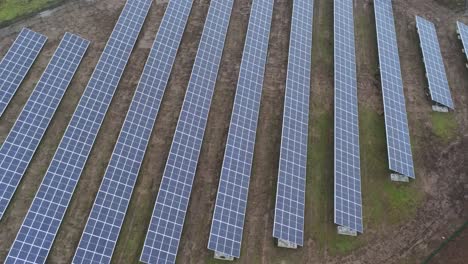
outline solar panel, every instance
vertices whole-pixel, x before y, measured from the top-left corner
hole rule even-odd
[[[458,21],[457,22],[457,31],[462,42],[463,48],[463,50],[468,61],[468,26]]]
[[[55,154],[29,210],[25,218],[7,257],[7,262],[21,261],[39,263],[44,263],[69,203],[102,122],[142,26],[152,1],[148,0],[129,0],[126,4],[96,67]]]
[[[303,245],[305,195],[308,130],[308,123],[309,105],[311,62],[313,14],[313,0],[294,0],[293,7],[289,54],[282,133],[278,181],[277,186],[273,236],[281,242],[294,246]]]
[[[73,263],[109,263],[111,259],[131,197],[158,112],[183,33],[191,10],[192,1],[180,1],[174,0],[169,3],[162,21],[138,86],[131,104],[102,182],[73,260]]]
[[[227,258],[240,257],[241,242],[247,198],[253,155],[256,132],[265,68],[274,0],[254,0],[252,5],[251,12],[240,70],[237,88],[223,163],[210,234],[208,248],[214,251],[216,255]]]
[[[374,3],[380,66],[385,118],[388,156],[390,169],[402,175],[413,178],[415,177],[408,124],[403,86],[397,40],[392,5],[392,0],[375,0]]]
[[[24,27],[0,63],[0,116],[2,116],[4,111],[20,85],[48,38]]]
[[[453,103],[449,86],[446,75],[445,68],[439,44],[435,27],[433,23],[418,16],[416,16],[416,24],[418,31],[426,72],[432,101],[452,109],[454,109]]]
[[[335,190],[334,205],[335,209],[334,222],[338,225],[349,229],[355,232],[363,232],[360,169],[359,133],[357,87],[355,53],[354,27],[353,6],[353,0],[334,0],[334,25],[335,95],[335,126],[334,131],[335,157],[334,164]]]
[[[27,102],[6,139],[0,147],[0,219],[1,219],[22,177],[51,120],[70,82],[80,63],[89,44],[89,41],[72,34],[66,32],[60,44]]]
[[[212,0],[209,9],[200,43],[175,133],[150,223],[147,233],[140,261],[147,263],[175,263],[178,248],[191,191],[210,107],[223,50],[233,4],[233,0]]]

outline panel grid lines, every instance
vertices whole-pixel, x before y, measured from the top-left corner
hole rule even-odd
[[[140,259],[144,263],[175,263],[178,248],[200,152],[210,107],[223,50],[233,4],[233,0],[212,0],[209,9],[197,54],[179,118],[158,194]]]
[[[5,211],[45,132],[72,78],[80,63],[89,44],[88,41],[70,33],[66,33],[41,77],[39,81],[5,140],[0,148],[0,220]]]
[[[336,224],[363,233],[362,210],[360,166],[358,106],[354,32],[353,0],[334,0],[334,24],[335,94],[335,124],[334,139],[335,149],[334,194],[335,212],[334,220]]]
[[[293,14],[292,19],[286,88],[280,156],[279,173],[278,177],[273,235],[276,238],[298,245],[303,246],[304,219],[306,180],[307,146],[310,86],[313,16],[313,0],[294,0],[293,5]]]
[[[380,67],[384,108],[387,143],[389,164],[391,170],[406,176],[413,178],[415,177],[408,124],[403,86],[397,40],[392,5],[392,0],[375,0],[374,4],[375,12]]]
[[[218,190],[209,239],[208,248],[225,256],[240,257],[241,242],[250,176],[252,163],[256,132],[267,55],[274,0],[254,0],[252,5],[237,87],[223,162]]]
[[[3,115],[4,111],[14,95],[29,70],[36,59],[42,48],[47,40],[47,37],[26,28],[23,28],[10,48],[4,57],[0,62],[0,117]]]
[[[15,263],[19,262],[26,263],[45,263],[48,254],[72,196],[107,110],[145,19],[152,1],[148,0],[128,0],[111,35],[83,94],[39,188],[7,257],[6,263]]]
[[[140,168],[158,112],[184,30],[191,10],[192,1],[171,1],[167,8],[138,86],[128,112],[118,139],[85,227],[72,263],[109,263],[116,245],[118,237]]]
[[[416,16],[416,24],[418,31],[426,73],[429,85],[429,89],[432,101],[436,102],[449,108],[454,109],[454,107],[448,82],[445,70],[445,67],[440,48],[435,27],[433,23],[418,16]]]

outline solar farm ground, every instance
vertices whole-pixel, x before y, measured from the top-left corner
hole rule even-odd
[[[337,236],[333,219],[333,0],[315,0],[309,153],[307,182],[305,246],[295,251],[275,248],[272,231],[286,72],[292,4],[291,0],[276,0],[265,79],[241,256],[237,263],[420,263],[462,224],[468,217],[468,72],[455,29],[455,20],[468,21],[464,15],[462,1],[440,0],[394,0],[394,9],[417,180],[407,184],[396,184],[389,181],[382,100],[378,74],[377,47],[372,0],[355,0],[355,16],[360,124],[362,183],[364,211],[364,234],[356,238]],[[65,31],[76,33],[92,41],[91,45],[16,193],[0,224],[0,261],[5,258],[70,118],[124,4],[125,0],[71,0],[50,12],[21,20],[0,29],[0,56],[4,55],[22,26],[26,26],[49,37],[49,41],[0,121],[0,141],[4,140]],[[251,0],[236,0],[234,8],[198,168],[178,256],[178,263],[219,263],[212,259],[212,251],[206,250],[222,160],[249,14]],[[195,1],[156,124],[113,259],[114,263],[137,263],[143,243],[201,34],[209,0]],[[137,44],[109,110],[48,259],[48,263],[67,263],[71,261],[132,97],[166,5],[164,0],[155,0]],[[426,95],[424,71],[413,15],[420,15],[435,22],[457,111],[449,114],[433,114]],[[468,243],[466,232],[435,259],[433,263],[461,263],[451,255],[460,253]],[[0,6],[8,1],[0,0]]]

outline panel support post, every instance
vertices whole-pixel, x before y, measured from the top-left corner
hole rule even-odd
[[[347,227],[342,226],[338,226],[337,229],[337,233],[341,235],[353,236],[357,236],[357,231],[349,228]]]
[[[297,244],[293,243],[292,242],[280,239],[278,239],[277,242],[277,246],[283,248],[297,249]]]
[[[406,176],[401,174],[393,173],[389,176],[391,176],[391,180],[395,182],[409,182],[409,177]]]
[[[215,252],[214,254],[214,258],[217,259],[222,260],[233,261],[234,259],[234,257],[232,256],[226,255],[220,252]]]
[[[447,107],[438,105],[433,105],[432,108],[433,111],[436,112],[440,112],[445,113],[449,112],[449,109]]]

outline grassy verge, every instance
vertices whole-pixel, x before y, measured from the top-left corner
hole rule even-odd
[[[387,157],[387,150],[385,134],[384,117],[366,108],[360,108],[360,118],[361,136],[360,140],[361,152],[361,167],[365,225],[369,228],[378,229],[383,226],[397,224],[411,217],[415,214],[417,207],[422,200],[423,194],[421,190],[417,188],[416,182],[413,181],[409,183],[399,184],[390,181],[389,176]]]
[[[56,5],[65,0],[0,0],[0,26],[5,25],[20,18],[28,16],[36,13]]]
[[[359,247],[363,244],[363,240],[360,238],[347,237],[338,235],[334,221],[334,204],[333,199],[334,195],[333,186],[334,182],[333,167],[334,152],[333,149],[333,115],[329,113],[319,116],[314,122],[314,129],[313,133],[315,136],[309,149],[309,168],[311,168],[311,178],[307,181],[308,186],[307,201],[315,201],[313,209],[311,234],[309,234],[317,243],[321,254],[327,253],[333,255],[343,255]]]
[[[458,125],[453,114],[441,113],[436,112],[432,112],[431,115],[432,131],[434,134],[445,142],[448,142],[452,140],[456,137]]]
[[[146,236],[146,232],[149,224],[155,199],[152,195],[152,192],[145,190],[137,194],[133,193],[128,209],[127,216],[131,215],[134,217],[126,217],[115,249],[115,253],[112,261],[116,263],[140,263],[139,258],[143,248],[143,243]],[[141,177],[137,180],[137,184],[135,190],[140,190],[142,184],[148,184],[141,181]],[[126,223],[130,220],[130,224]]]
[[[364,108],[360,110],[360,123],[361,170],[365,229],[377,230],[392,225],[398,224],[414,215],[423,195],[414,182],[407,184],[397,184],[390,181],[387,161],[385,132],[383,116]],[[336,227],[333,223],[333,119],[332,113],[325,113],[318,116],[313,122],[313,137],[309,150],[309,165],[310,171],[307,183],[307,201],[313,201],[311,227],[306,235],[312,237],[317,242],[321,255],[326,252],[330,255],[345,255],[367,243],[366,233],[355,238],[337,235]]]

